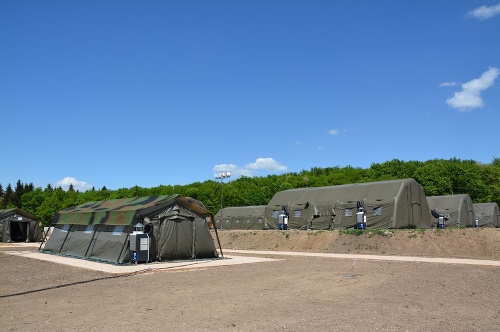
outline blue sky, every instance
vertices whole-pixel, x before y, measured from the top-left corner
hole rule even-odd
[[[500,1],[383,1],[208,0],[176,1],[137,1],[119,0],[51,1],[4,0],[0,2],[0,183],[5,187],[20,180],[44,188],[48,185],[68,187],[70,181],[76,189],[147,187],[184,184],[214,179],[214,174],[231,171],[233,180],[241,175],[252,176],[298,172],[316,167],[349,166],[365,168],[387,160],[472,159],[487,164],[500,155]]]

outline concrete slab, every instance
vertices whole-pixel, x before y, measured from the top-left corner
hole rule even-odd
[[[239,256],[229,256],[225,255],[224,258],[204,259],[188,260],[142,264],[118,265],[104,263],[81,259],[38,252],[17,250],[18,251],[1,251],[5,254],[14,255],[61,264],[108,273],[119,274],[124,274],[149,271],[165,270],[172,271],[207,268],[233,265],[275,261],[280,259],[274,259],[257,257]]]

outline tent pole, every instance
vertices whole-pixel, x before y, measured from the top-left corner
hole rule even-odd
[[[44,237],[42,240],[38,250],[41,251],[41,248],[46,239],[48,234],[50,230],[50,226],[49,225],[47,232],[45,232]]]
[[[223,254],[221,245],[217,230],[217,226],[215,222],[212,222],[218,243],[220,251],[222,258],[224,257]]]
[[[29,235],[30,227],[29,222],[27,222],[26,225],[26,241],[24,242],[28,242],[26,243],[30,242],[29,237],[30,233]]]
[[[64,241],[63,241],[58,253],[60,254],[66,242],[71,230],[73,225],[68,225],[70,226],[68,230],[65,238]]]
[[[192,224],[192,255],[191,253],[192,259],[196,258],[196,251],[195,253],[196,247],[195,245],[196,241],[196,225],[194,217],[192,220],[190,220]]]
[[[87,258],[89,253],[89,251],[91,248],[92,247],[93,249],[93,244],[95,244],[95,240],[96,229],[95,231],[94,226],[93,224],[92,236],[91,241],[90,241],[88,246],[84,257]],[[99,225],[98,224],[96,228],[98,228]],[[91,250],[90,253],[92,252]]]

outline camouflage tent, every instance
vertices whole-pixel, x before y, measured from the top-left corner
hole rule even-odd
[[[42,237],[42,232],[40,228],[40,224],[41,222],[39,218],[22,210],[13,208],[11,209],[0,210],[0,228],[1,242],[34,242],[41,241]]]
[[[65,209],[57,213],[52,222],[53,231],[44,247],[43,252],[54,253],[115,263],[129,262],[129,235],[137,223],[148,223],[150,230],[149,261],[162,261],[180,259],[211,258],[219,256],[207,224],[213,216],[207,211],[201,202],[177,195],[130,198],[91,202],[74,207]]]
[[[260,230],[269,228],[269,223],[265,220],[264,215],[266,205],[260,206],[229,207],[219,210],[215,216],[216,226],[220,229],[258,229]]]
[[[475,215],[478,220],[480,227],[500,227],[500,212],[498,204],[494,202],[490,203],[478,203],[474,204]]]
[[[445,227],[475,227],[475,215],[472,201],[468,195],[464,194],[460,194],[456,195],[432,196],[426,197],[430,209],[434,211],[438,214],[443,214],[445,218]],[[436,217],[431,215],[432,226],[437,226],[438,220]]]
[[[356,215],[359,201],[366,211],[367,223],[367,228],[430,228],[430,213],[423,188],[414,179],[403,179],[395,180],[322,187],[316,187],[293,189],[283,191],[276,193],[266,207],[265,214],[267,219],[276,222],[281,209],[285,206],[289,216],[288,227],[292,229],[344,229],[356,227]]]

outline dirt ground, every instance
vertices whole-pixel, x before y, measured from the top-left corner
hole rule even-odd
[[[219,231],[222,248],[279,251],[353,253],[359,254],[358,260],[318,257],[281,256],[263,252],[261,256],[280,260],[257,263],[180,271],[166,270],[114,275],[0,252],[0,323],[3,331],[260,331],[500,331],[500,267],[472,265],[362,260],[363,254],[466,258],[500,260],[500,229],[447,229],[439,231],[395,231],[390,234],[366,233],[359,236],[337,232],[277,231]],[[32,248],[20,248],[29,251],[37,250]]]

